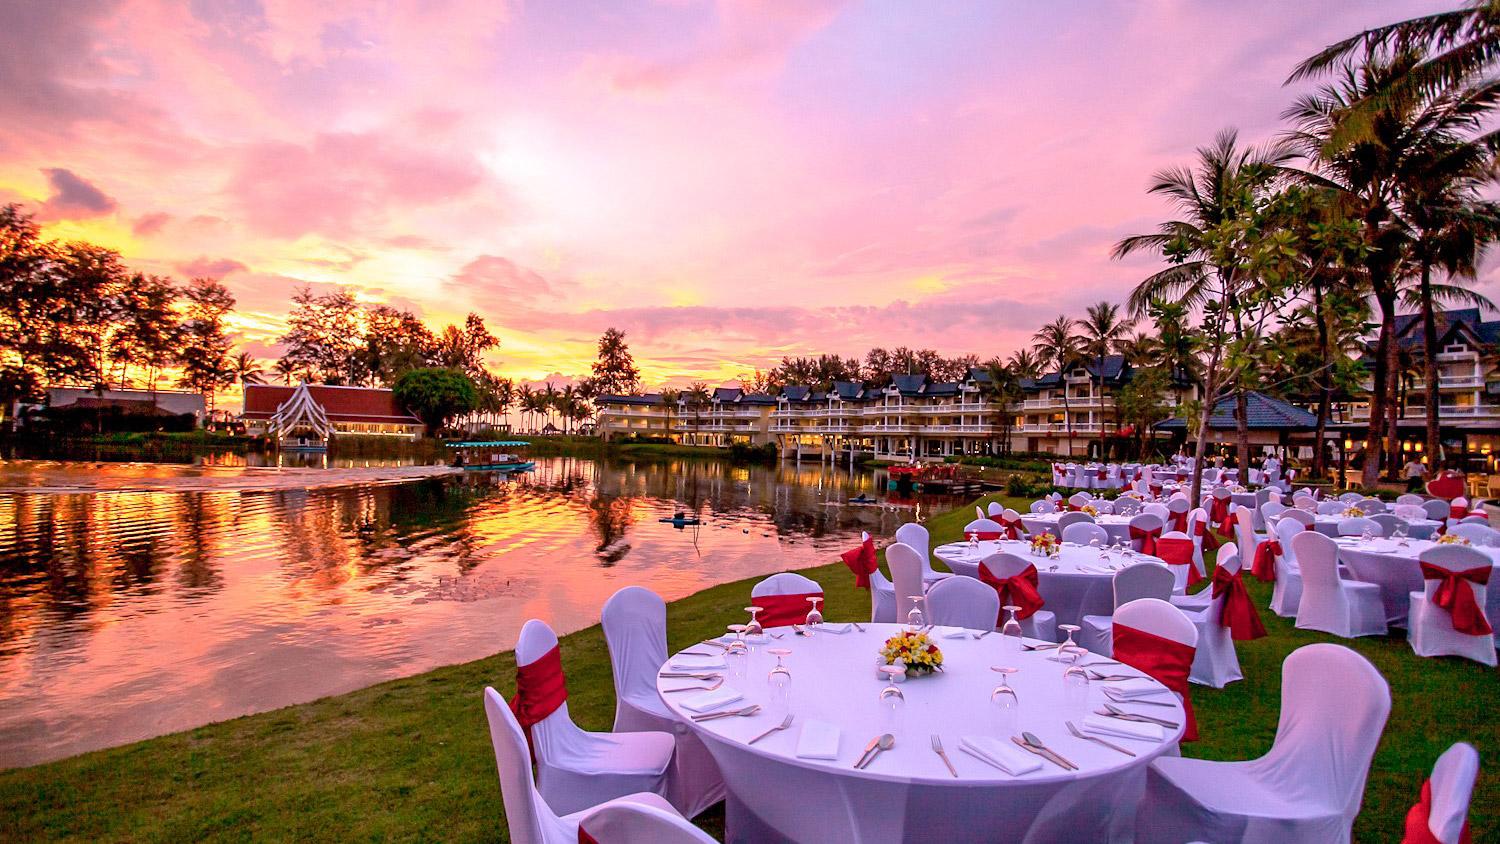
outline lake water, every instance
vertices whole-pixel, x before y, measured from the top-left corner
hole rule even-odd
[[[596,624],[603,601],[623,585],[642,584],[671,601],[717,583],[834,561],[864,531],[887,536],[901,523],[927,515],[922,509],[830,506],[860,492],[884,497],[883,473],[810,465],[737,466],[715,461],[603,461],[567,457],[540,459],[535,473],[509,482],[474,472],[455,478],[310,490],[244,491],[226,474],[222,491],[137,490],[75,493],[21,491],[42,464],[0,460],[0,539],[0,767],[26,765],[330,695],[509,649],[524,619],[538,616],[563,633]],[[50,470],[121,481],[195,473],[194,484],[215,467],[52,463]],[[680,529],[657,521],[681,509],[701,515],[702,527]],[[948,507],[946,499],[923,499],[917,507]]]

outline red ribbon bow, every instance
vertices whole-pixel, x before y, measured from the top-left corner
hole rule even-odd
[[[1240,571],[1229,574],[1225,568],[1216,567],[1212,577],[1212,598],[1216,600],[1223,596],[1219,620],[1221,626],[1230,629],[1232,638],[1241,641],[1254,640],[1268,635],[1244,583]]]
[[[1492,570],[1492,566],[1486,565],[1463,571],[1452,571],[1421,561],[1420,568],[1423,580],[1433,579],[1442,581],[1433,594],[1433,603],[1447,610],[1451,615],[1455,630],[1470,635],[1490,635],[1493,631],[1482,607],[1478,605],[1471,584],[1487,584]]]
[[[1195,714],[1192,706],[1188,680],[1195,652],[1194,647],[1115,622],[1113,626],[1113,657],[1123,663],[1142,671],[1181,696],[1186,720],[1183,741],[1195,741],[1198,737]]]
[[[1205,522],[1200,521],[1195,524],[1194,535],[1200,539],[1205,553],[1210,553],[1216,550],[1221,544],[1218,538],[1213,532],[1208,530]]]
[[[1252,565],[1252,573],[1263,582],[1274,582],[1276,578],[1275,564],[1277,558],[1283,554],[1283,550],[1278,540],[1273,538],[1261,541],[1256,547]]]
[[[1450,504],[1450,511],[1449,518],[1456,519],[1464,519],[1469,513],[1468,507],[1456,504]]]
[[[1431,832],[1430,819],[1432,807],[1431,780],[1425,781],[1421,789],[1419,802],[1413,805],[1406,816],[1402,844],[1444,844]],[[1459,836],[1457,844],[1471,844],[1472,839],[1469,825],[1466,819]]]
[[[1218,527],[1219,532],[1227,537],[1231,535],[1225,528],[1226,522],[1232,526],[1232,522],[1227,522],[1230,515],[1229,507],[1230,498],[1223,498],[1211,497],[1208,515],[1210,522]]]
[[[870,575],[878,569],[877,555],[874,543],[872,538],[866,538],[861,545],[840,555],[840,559],[846,564],[855,575],[857,588],[870,589]]]
[[[534,745],[531,741],[531,727],[543,720],[558,709],[567,699],[567,691],[558,644],[530,664],[517,666],[517,693],[509,702],[510,707],[526,735],[529,746],[533,747],[531,758],[535,759]]]
[[[1157,539],[1156,550],[1156,555],[1162,559],[1169,565],[1185,565],[1189,567],[1188,586],[1195,585],[1204,579],[1194,562],[1194,545],[1191,539],[1165,537]]]
[[[1002,531],[970,531],[965,535],[971,535],[982,541],[986,541],[999,540],[1002,535]]]
[[[996,628],[1004,622],[1004,606],[1016,606],[1020,608],[1016,614],[1018,620],[1028,619],[1044,606],[1045,602],[1038,590],[1039,580],[1038,571],[1034,565],[1029,565],[1016,575],[1006,578],[999,578],[992,573],[988,566],[982,564],[979,568],[979,579],[994,588],[1000,599],[1001,612],[997,614]]]
[[[758,614],[757,619],[763,628],[781,627],[804,623],[812,605],[807,599],[811,597],[824,597],[822,592],[797,594],[752,596],[752,605],[760,607],[762,611]]]
[[[1020,540],[1025,531],[1023,520],[1018,517],[1012,520],[1008,520],[1002,517],[998,520],[1007,538],[1014,540]]]
[[[1157,542],[1163,530],[1159,527],[1147,529],[1131,525],[1128,529],[1131,540],[1138,543],[1137,550],[1144,554],[1157,556]]]
[[[1184,533],[1188,533],[1188,511],[1186,509],[1179,511],[1173,511],[1169,512],[1170,525],[1172,530]]]
[[[1097,480],[1105,480],[1107,477],[1107,470],[1102,468],[1097,471]]]

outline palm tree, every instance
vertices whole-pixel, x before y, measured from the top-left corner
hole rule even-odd
[[[571,433],[571,424],[575,417],[576,412],[580,403],[578,398],[576,386],[570,384],[565,386],[559,394],[557,400],[557,407],[564,423],[564,434]]]
[[[530,385],[523,384],[516,393],[517,402],[522,418],[522,428],[528,432],[533,432],[534,427],[530,424],[535,407],[536,394]]]
[[[1100,404],[1099,457],[1102,461],[1106,456],[1105,426],[1104,422],[1106,414],[1103,395],[1104,366],[1106,357],[1119,349],[1129,337],[1128,333],[1135,323],[1134,319],[1121,319],[1119,305],[1105,301],[1101,301],[1086,309],[1086,317],[1077,324],[1082,331],[1081,349],[1095,358],[1095,400]]]
[[[509,431],[509,412],[516,399],[514,382],[509,378],[496,378],[494,384],[493,397],[496,411],[500,414],[502,423]]]
[[[983,397],[994,400],[999,408],[1000,423],[1003,434],[1002,445],[1002,453],[1009,453],[1010,449],[1013,417],[1010,407],[1024,395],[1020,388],[1020,380],[1009,367],[998,358],[994,358],[985,365],[984,370],[988,377],[988,382],[980,384]]]
[[[1013,352],[1006,366],[1017,379],[1035,379],[1040,376],[1042,366],[1031,350],[1023,348]]]
[[[230,360],[230,370],[237,381],[243,384],[263,384],[265,372],[258,360],[247,352],[242,352]]]
[[[556,408],[559,392],[551,382],[547,381],[538,397],[538,409],[543,415],[543,429],[550,423],[551,415]]]
[[[298,366],[290,357],[282,357],[273,365],[273,369],[281,378],[284,384],[291,385],[297,373]]]
[[[1042,326],[1033,336],[1038,362],[1042,365],[1056,367],[1062,392],[1066,434],[1068,439],[1068,454],[1072,452],[1072,423],[1066,377],[1067,368],[1078,353],[1079,339],[1075,332],[1076,322],[1061,314],[1055,320]]]

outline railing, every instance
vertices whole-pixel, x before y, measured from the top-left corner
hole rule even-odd
[[[1484,377],[1476,375],[1452,376],[1440,375],[1439,380],[1439,388],[1478,388],[1484,386]],[[1413,382],[1411,386],[1412,390],[1426,390],[1426,380],[1420,379]]]
[[[1451,418],[1500,418],[1500,406],[1488,405],[1440,405],[1438,409],[1439,420]],[[1400,418],[1408,420],[1425,419],[1425,409],[1420,406],[1412,406],[1404,409]],[[1355,420],[1368,420],[1370,412],[1368,405],[1350,409],[1349,418]]]

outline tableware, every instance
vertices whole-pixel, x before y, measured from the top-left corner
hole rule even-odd
[[[905,705],[905,694],[897,685],[897,676],[905,676],[906,670],[904,666],[896,665],[881,665],[878,670],[887,677],[887,685],[879,692],[879,701],[882,713],[882,720],[888,733],[899,731],[902,713]]]
[[[1081,728],[1088,733],[1144,741],[1159,742],[1164,739],[1163,728],[1158,725],[1121,719],[1095,713],[1085,717]]]
[[[764,635],[764,630],[758,619],[758,614],[763,611],[763,608],[756,606],[749,606],[744,609],[751,614],[751,618],[747,628],[748,634],[752,636]]]
[[[710,680],[720,678],[721,674],[714,672],[694,672],[666,671],[659,673],[659,677],[663,678],[686,679]]]
[[[942,758],[945,764],[954,778],[958,776],[956,770],[944,749],[939,734],[931,734],[931,745],[934,752]]]
[[[1024,750],[1040,757],[1056,765],[1064,770],[1073,770],[1058,759],[1042,751],[1032,747],[1018,736],[1012,736],[1011,741],[1017,746]]]
[[[1118,703],[1126,703],[1161,706],[1170,708],[1176,705],[1169,702],[1146,699],[1141,697],[1129,697],[1120,695],[1120,693],[1108,686],[1104,686],[1102,690],[1107,697]]]
[[[1138,675],[1129,675],[1119,674],[1105,675],[1097,672],[1089,671],[1090,680],[1107,682],[1114,681],[1123,681],[1139,679]],[[1082,664],[1078,667],[1088,668],[1093,665],[1092,663],[1087,665]]]
[[[1105,703],[1105,711],[1096,713],[1125,720],[1138,721],[1145,723],[1150,723],[1169,728],[1176,728],[1180,725],[1176,722],[1149,716],[1126,712],[1111,704]]]
[[[809,720],[803,726],[798,737],[795,752],[797,758],[831,760],[837,759],[840,740],[840,729],[834,724],[817,720]]]
[[[677,693],[691,691],[712,691],[717,689],[722,686],[724,682],[723,678],[719,678],[717,681],[710,685],[704,686],[692,686],[667,689],[662,690],[662,694],[673,693]]]
[[[857,622],[852,622],[853,625],[858,632],[862,633],[866,632],[865,628]]]
[[[1064,671],[1062,677],[1064,706],[1070,716],[1074,715],[1081,716],[1087,713],[1090,681],[1086,669],[1074,664],[1068,666]]]
[[[867,768],[882,752],[891,748],[894,744],[895,739],[893,735],[889,733],[884,733],[880,738],[872,753],[858,766],[862,769]]]
[[[975,640],[981,639],[990,634],[994,630],[985,630],[972,634]]]
[[[669,669],[687,672],[699,672],[723,669],[727,668],[727,662],[723,656],[692,656],[676,655],[671,658],[668,664]]]
[[[1012,776],[1017,776],[1041,769],[1041,763],[1026,753],[1015,750],[1001,740],[985,736],[965,736],[960,739],[960,750]]]
[[[793,628],[795,635],[809,637],[813,634],[801,625],[795,625],[794,623]]]
[[[806,623],[808,628],[814,628],[823,623],[823,616],[819,610],[819,606],[823,600],[822,596],[811,596],[806,599],[811,604],[811,608],[806,617]]]
[[[1067,635],[1066,639],[1059,647],[1059,651],[1066,649],[1077,648],[1073,638],[1073,634],[1080,629],[1079,625],[1073,624],[1058,624],[1058,629],[1063,630]]]
[[[773,686],[790,684],[791,679],[791,673],[784,663],[784,657],[792,652],[787,648],[771,648],[766,652],[776,657],[777,665],[768,673],[768,682]]]
[[[761,740],[775,733],[790,727],[794,720],[794,714],[788,713],[780,724],[774,726],[762,733],[749,740],[746,745],[752,745]]]
[[[1112,743],[1096,736],[1092,736],[1083,732],[1077,727],[1073,721],[1067,721],[1066,724],[1071,734],[1078,738],[1092,742],[1132,757],[1138,756],[1135,752]]]
[[[859,768],[863,762],[871,753],[875,749],[879,743],[881,736],[878,735],[871,738],[853,767]]]
[[[1013,655],[1019,653],[1024,645],[1022,628],[1016,617],[1020,607],[1012,605],[1008,605],[1002,608],[1009,614],[1001,629],[1001,652]]]
[[[733,717],[743,717],[753,715],[759,712],[761,708],[759,705],[752,705],[740,709],[721,712],[713,712],[691,717],[696,722],[701,722],[720,718]]]
[[[695,713],[708,714],[722,707],[742,699],[743,695],[737,690],[730,688],[722,688],[706,692],[683,699],[681,705],[686,709]]]
[[[723,649],[727,649],[728,645],[715,639],[707,639],[709,640],[704,640],[699,644],[712,645]]]
[[[1001,674],[1000,684],[992,690],[990,697],[992,720],[995,721],[996,733],[1002,735],[1014,733],[1018,726],[1019,710],[1019,701],[1015,690],[1008,685],[1008,676],[1016,672],[1016,668],[1005,666],[991,666],[991,670]]]
[[[909,611],[907,619],[908,626],[914,629],[920,629],[924,627],[925,623],[925,619],[921,607],[923,596],[918,595],[916,596],[908,596],[908,600],[912,601],[912,609]]]
[[[1066,766],[1077,771],[1080,767],[1049,747],[1034,734],[1030,732],[1022,732],[1022,739],[1030,746],[1050,754]]]

